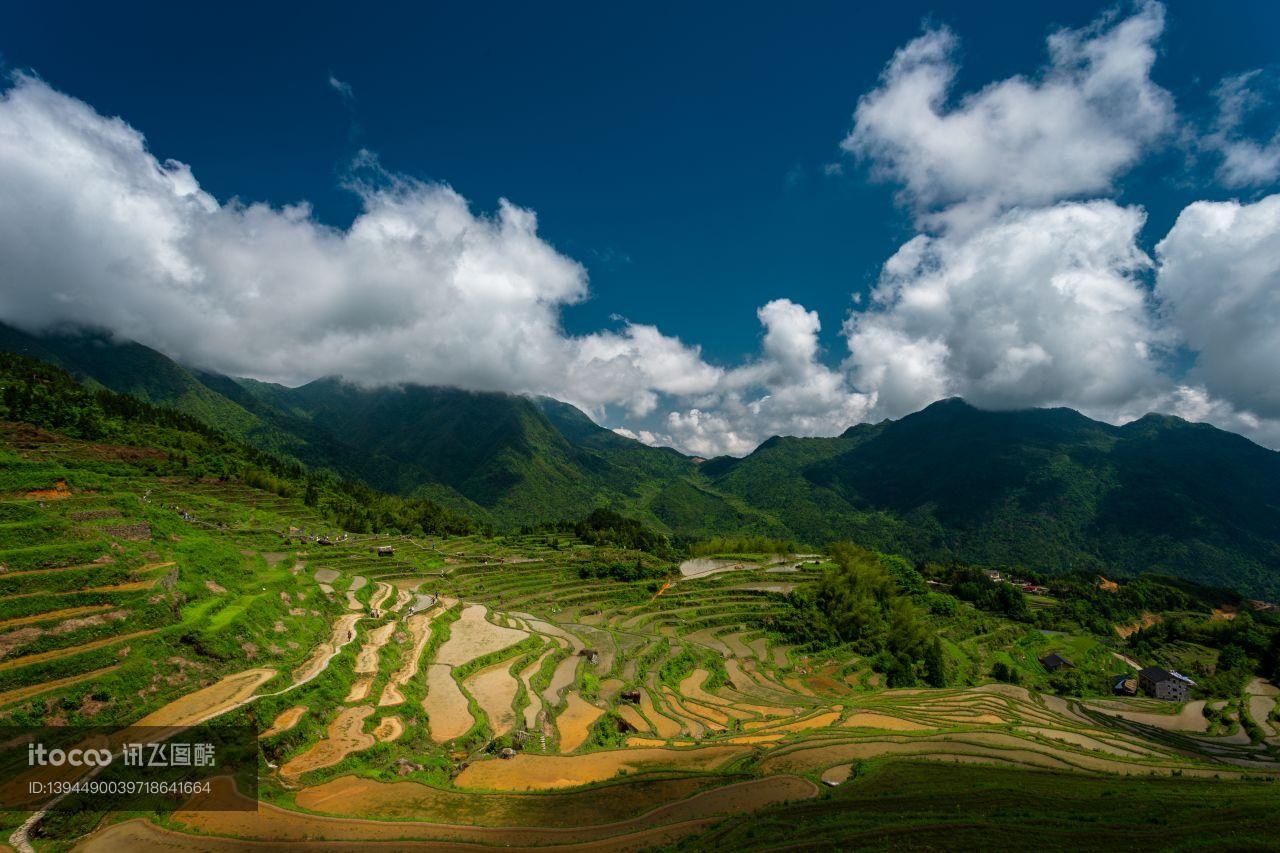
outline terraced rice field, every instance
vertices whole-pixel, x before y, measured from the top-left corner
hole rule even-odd
[[[439,744],[443,744],[461,736],[470,730],[476,721],[469,710],[467,698],[452,675],[452,666],[434,663],[426,666],[426,696],[421,705],[426,713],[432,739]]]
[[[372,706],[360,706],[342,710],[328,727],[327,738],[317,742],[304,752],[289,761],[280,768],[282,778],[296,778],[305,773],[336,764],[351,753],[374,746],[375,738],[363,731],[365,720],[375,712]]]
[[[38,702],[50,713],[68,703],[91,710],[104,689],[121,710],[162,726],[221,716],[260,725],[260,745],[273,768],[261,781],[272,800],[247,813],[180,811],[163,827],[137,820],[102,827],[84,849],[209,849],[319,839],[352,846],[380,840],[403,849],[425,843],[664,845],[706,830],[725,817],[819,795],[818,782],[857,785],[858,767],[886,760],[987,766],[1103,777],[1237,777],[1280,774],[1276,727],[1266,719],[1277,698],[1263,685],[1251,686],[1246,708],[1272,743],[1211,736],[1200,705],[1173,708],[1146,700],[1070,700],[994,684],[948,689],[883,690],[863,661],[820,659],[781,643],[762,626],[782,611],[781,594],[819,571],[806,561],[698,565],[658,591],[615,581],[583,581],[577,567],[594,552],[566,536],[550,548],[541,536],[426,538],[334,535],[327,546],[279,534],[290,527],[317,530],[322,522],[298,502],[232,484],[157,482],[118,499],[71,484],[42,508],[19,496],[8,501],[34,530],[76,529],[49,550],[0,549],[0,560],[21,568],[21,585],[0,573],[0,713]],[[148,518],[158,535],[143,543],[98,536],[68,514],[115,510],[101,524]],[[228,656],[219,669],[181,652],[193,636]],[[216,578],[199,575],[200,560],[216,557],[226,567]],[[573,801],[580,826],[559,823]],[[376,556],[381,544],[395,544],[394,557]],[[175,505],[197,520],[175,521]]]
[[[499,662],[484,669],[466,679],[462,684],[466,692],[475,697],[486,717],[490,728],[494,736],[501,736],[510,733],[514,728],[516,719],[513,706],[519,685],[515,677],[510,674],[508,662]]]

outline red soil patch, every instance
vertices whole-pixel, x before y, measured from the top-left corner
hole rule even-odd
[[[1152,627],[1162,621],[1162,616],[1148,612],[1144,612],[1139,619],[1128,625],[1123,626],[1119,625],[1115,626],[1115,630],[1118,635],[1123,638],[1127,638],[1141,629]]]
[[[36,490],[28,491],[25,496],[27,500],[59,500],[71,497],[72,493],[70,488],[64,479],[58,479],[52,489]]]

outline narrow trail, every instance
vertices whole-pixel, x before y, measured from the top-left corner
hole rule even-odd
[[[314,655],[294,672],[294,686],[306,683],[313,679],[326,669],[329,663],[343,647],[355,639],[355,625],[363,614],[350,613],[337,617],[330,640],[318,646]]]
[[[391,595],[394,589],[391,584],[383,582],[376,582],[377,591],[371,599],[370,606],[370,611],[380,610]]]
[[[0,707],[67,686],[82,682],[100,678],[118,669],[120,665],[116,664],[108,667],[55,680],[42,682],[36,685],[16,689],[0,693]]]

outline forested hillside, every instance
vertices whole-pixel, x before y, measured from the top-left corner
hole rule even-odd
[[[184,368],[151,349],[97,335],[36,337],[0,326],[0,347],[63,366],[83,382],[177,409],[260,450],[373,488],[445,506],[480,523],[505,529],[578,520],[599,507],[620,511],[665,533],[677,544],[729,533],[791,539],[817,546],[844,539],[920,561],[960,561],[1054,572],[1089,570],[1124,575],[1153,571],[1241,589],[1263,598],[1280,598],[1280,454],[1213,427],[1155,414],[1121,427],[1095,422],[1069,409],[983,412],[959,400],[942,401],[901,420],[851,426],[834,438],[774,437],[743,459],[719,458],[702,463],[668,448],[651,448],[597,425],[586,414],[560,401],[424,386],[362,387],[331,377],[293,388]]]

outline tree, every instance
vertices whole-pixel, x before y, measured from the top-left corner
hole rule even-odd
[[[837,566],[825,574],[819,583],[816,600],[840,640],[846,642],[869,640],[886,632],[886,606],[894,594],[892,581],[874,553],[851,545],[841,543],[832,547],[832,556]]]
[[[925,676],[926,683],[933,687],[944,687],[948,684],[947,662],[946,655],[940,640],[936,636],[926,649],[924,658]]]
[[[992,675],[996,680],[1001,682],[1015,685],[1020,683],[1020,675],[1017,669],[1009,665],[1003,661],[997,661],[992,668]]]

